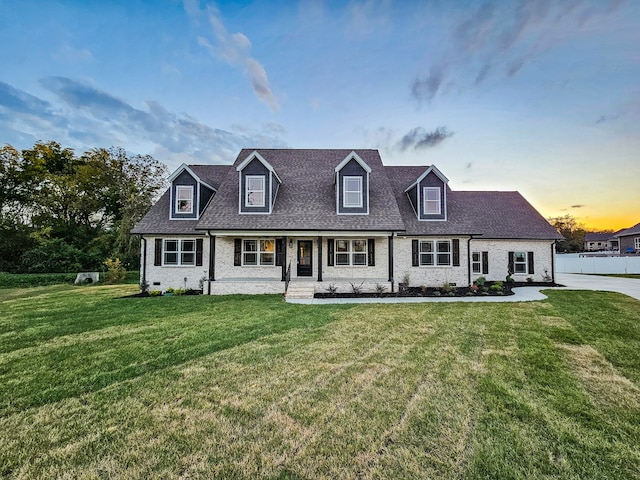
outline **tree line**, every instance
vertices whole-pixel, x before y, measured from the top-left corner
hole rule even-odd
[[[8,144],[0,148],[0,271],[15,273],[73,272],[87,270],[102,270],[104,261],[110,258],[118,258],[130,269],[139,268],[139,240],[130,235],[131,228],[143,216],[166,185],[166,167],[150,155],[130,155],[121,147],[91,149],[80,155],[54,141],[36,143],[33,147],[19,151]]]

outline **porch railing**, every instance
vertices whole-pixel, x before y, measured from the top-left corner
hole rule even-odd
[[[285,274],[285,294],[287,292],[291,277],[291,262],[289,262],[288,267]]]

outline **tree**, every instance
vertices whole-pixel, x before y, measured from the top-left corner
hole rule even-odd
[[[564,216],[549,218],[548,220],[551,225],[564,237],[563,241],[558,242],[557,247],[557,251],[567,253],[580,252],[584,250],[584,239],[586,234],[586,230],[585,226],[577,222],[576,218],[569,214]]]
[[[77,158],[72,149],[62,147],[56,142],[38,142],[31,148],[19,152],[8,144],[0,150],[0,238],[1,250],[14,251],[8,261],[0,263],[0,269],[11,271],[61,268],[74,269],[79,265],[67,260],[68,254],[74,250],[81,251],[78,262],[82,268],[99,269],[106,258],[117,257],[134,268],[139,264],[138,242],[130,237],[131,228],[143,216],[166,185],[166,167],[149,155],[130,155],[120,147],[91,149]],[[62,255],[50,255],[60,260],[56,263],[42,260],[45,251],[42,247],[55,248]],[[21,260],[32,249],[36,250]]]

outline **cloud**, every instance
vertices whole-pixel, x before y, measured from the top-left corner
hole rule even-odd
[[[24,143],[21,149],[40,139],[52,139],[81,150],[103,146],[119,145],[130,151],[150,152],[173,168],[186,161],[193,163],[230,163],[240,149],[248,145],[258,145],[275,148],[286,147],[286,143],[281,137],[284,133],[284,128],[275,123],[266,125],[260,132],[243,126],[225,129],[211,127],[188,115],[172,112],[156,101],[147,101],[140,107],[136,107],[121,99],[94,86],[65,77],[48,77],[41,80],[41,85],[55,96],[51,103],[0,81],[0,131],[12,133],[5,141],[19,141]]]
[[[274,112],[279,109],[279,102],[271,88],[266,70],[251,54],[252,44],[248,37],[241,32],[229,33],[222,21],[218,9],[210,5],[206,8],[206,13],[211,30],[197,38],[199,44],[204,47],[216,58],[234,67],[241,68],[243,72],[248,78],[256,96]],[[193,1],[185,1],[185,10],[197,25],[203,13]]]
[[[453,132],[449,132],[445,127],[438,127],[434,130],[430,132],[426,131],[423,127],[416,127],[403,136],[396,145],[401,151],[405,151],[411,148],[415,150],[423,149],[433,147],[439,144],[447,138],[453,135]]]
[[[453,92],[465,88],[476,88],[491,80],[503,80],[517,76],[533,61],[548,51],[581,35],[592,25],[598,25],[623,3],[619,0],[604,0],[596,3],[568,1],[564,2],[517,0],[509,2],[498,0],[489,0],[461,11],[457,8],[449,16],[455,19],[440,49],[428,46],[430,62],[413,79],[409,85],[411,96],[420,102],[431,101],[437,96],[446,93],[441,86],[451,84]]]
[[[571,205],[572,210],[573,209],[577,209],[586,207],[586,205],[582,204],[574,204],[576,205]]]

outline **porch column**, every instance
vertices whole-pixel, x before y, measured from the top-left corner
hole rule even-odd
[[[393,237],[393,234],[388,237],[388,280],[391,284],[391,293],[395,292],[394,291],[394,280],[393,276],[394,262]]]
[[[210,236],[209,255],[209,281],[215,281],[215,252],[216,236]]]
[[[281,276],[281,281],[286,281],[287,259],[287,237],[283,235],[282,240],[282,255]]]
[[[318,241],[318,275],[317,279],[318,283],[323,281],[322,276],[322,269],[323,265],[322,260],[322,242],[323,238],[322,236],[318,236],[317,243]]]

